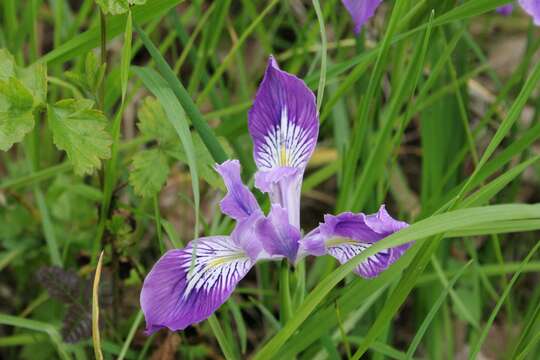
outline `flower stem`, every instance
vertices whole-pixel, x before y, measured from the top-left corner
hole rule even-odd
[[[280,320],[283,326],[292,316],[292,304],[291,299],[289,279],[290,275],[289,267],[288,263],[286,259],[283,259],[280,268]]]

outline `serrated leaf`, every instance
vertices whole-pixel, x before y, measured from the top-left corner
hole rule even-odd
[[[174,128],[167,119],[167,117],[161,105],[158,100],[152,97],[146,97],[138,111],[138,116],[139,120],[137,126],[142,134],[147,137],[156,140],[160,146],[166,147],[175,142],[177,139]]]
[[[134,5],[141,5],[147,2],[145,0],[96,0],[96,2],[101,8],[104,13],[113,15],[117,15],[125,13],[129,10],[129,6]]]
[[[166,180],[169,173],[169,168],[166,155],[162,150],[155,148],[157,149],[146,150],[139,153],[134,156],[132,162],[132,170],[129,177],[130,184],[132,185],[136,193],[143,197],[151,197],[155,195],[160,191]]]
[[[46,66],[39,64],[35,64],[26,68],[17,66],[13,57],[6,49],[0,49],[0,81],[7,81],[11,78],[17,78],[31,94],[34,99],[35,106],[42,104],[46,101],[47,85],[47,81]]]
[[[34,125],[33,107],[34,99],[32,95],[19,80],[13,77],[6,81],[0,80],[0,150],[6,151],[10,149],[13,144],[22,141],[25,135],[33,129]]]
[[[92,109],[93,102],[85,99],[69,99],[60,101],[55,104],[48,107],[48,118],[53,135],[53,141],[58,148],[65,151],[73,164],[75,172],[80,175],[88,174],[101,167],[101,160],[110,158],[111,152],[111,148],[112,140],[110,135],[106,130],[107,123],[105,117],[102,112]]]
[[[15,72],[15,61],[13,57],[9,52],[8,50],[4,49],[0,49],[0,80],[6,80],[10,77],[14,76]]]
[[[35,107],[46,102],[47,92],[47,78],[46,67],[40,64],[36,64],[26,68],[17,68],[17,76],[21,81],[27,88],[34,97],[34,101]]]
[[[12,55],[5,49],[0,49],[0,149],[6,151],[10,149],[13,144],[22,141],[25,135],[33,129],[34,125],[34,119],[33,112],[36,107],[42,104],[46,101],[47,82],[46,77],[46,71],[44,65],[36,65],[26,68],[18,67]]]

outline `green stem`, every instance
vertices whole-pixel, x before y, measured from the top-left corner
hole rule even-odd
[[[100,17],[100,39],[101,61],[102,65],[107,63],[107,52],[106,48],[107,40],[106,17],[103,11],[99,7]],[[105,78],[101,82],[99,90],[99,106],[102,111],[104,109],[105,97]]]
[[[155,218],[156,232],[160,249],[160,253],[164,254],[165,248],[162,237],[161,222],[160,212],[159,205],[159,195],[155,195],[153,199],[154,213]]]
[[[284,259],[281,264],[280,269],[280,318],[282,325],[286,324],[289,319],[292,318],[292,306],[290,290],[290,283],[289,279],[290,275],[289,267],[288,263],[286,259]]]
[[[324,17],[322,13],[320,5],[319,0],[312,0],[312,1],[316,14],[319,24],[321,39],[321,69],[319,82],[318,86],[317,97],[317,110],[321,111],[320,110],[322,103],[323,98],[326,79],[327,55],[327,39],[325,29],[324,21]]]

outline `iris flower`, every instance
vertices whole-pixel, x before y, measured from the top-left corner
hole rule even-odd
[[[280,69],[271,56],[248,118],[248,127],[253,143],[253,154],[258,170],[255,175],[255,186],[270,197],[271,207],[268,215],[264,214],[251,191],[242,182],[239,160],[229,160],[214,167],[224,180],[227,192],[220,203],[221,211],[237,222],[230,236],[208,236],[191,241],[185,248],[171,250],[165,253],[154,266],[144,281],[140,299],[149,334],[165,327],[173,331],[180,330],[206,319],[228,299],[239,282],[258,261],[287,259],[292,265],[308,255],[319,256],[329,254],[343,264],[376,242],[408,225],[391,217],[383,205],[375,215],[345,212],[336,216],[326,215],[323,222],[303,238],[300,226],[300,195],[304,171],[316,145],[319,127],[315,96],[302,80]],[[387,268],[403,254],[409,244],[379,252],[362,262],[354,271],[362,277],[372,278]]]
[[[540,26],[540,0],[519,0],[518,2],[525,12],[532,17],[535,25]],[[514,8],[513,4],[508,4],[497,8],[497,12],[502,15],[507,16],[512,13]]]
[[[376,10],[382,2],[382,0],[342,0],[344,5],[350,14],[353,20],[354,24],[354,30],[356,34],[360,33],[363,25],[374,15]]]
[[[354,30],[356,34],[360,33],[363,25],[372,18],[380,4],[382,3],[382,0],[342,0],[342,2],[348,11],[352,18],[354,23]],[[535,24],[536,25],[540,26],[540,0],[518,0],[519,4],[524,10],[527,13],[532,17]],[[510,15],[513,10],[513,4],[507,4],[496,9],[501,15]]]

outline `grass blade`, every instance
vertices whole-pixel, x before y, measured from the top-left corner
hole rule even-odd
[[[97,265],[93,283],[92,300],[92,339],[94,351],[95,359],[98,360],[103,360],[103,356],[101,348],[100,330],[99,319],[99,286],[102,266],[103,256],[103,252],[101,252]]]
[[[154,60],[159,71],[165,80],[187,114],[204,143],[217,163],[222,163],[228,158],[224,150],[210,127],[182,84],[180,82],[171,68],[147,35],[135,21],[134,25],[137,32],[140,36],[145,46]]]

